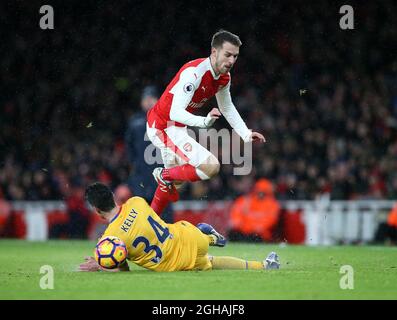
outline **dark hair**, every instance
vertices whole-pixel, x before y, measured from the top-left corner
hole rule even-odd
[[[218,48],[222,47],[224,42],[228,42],[238,47],[242,45],[240,38],[236,35],[228,31],[222,29],[218,31],[213,35],[211,43],[211,47],[215,48],[219,49]]]
[[[113,196],[113,194],[110,188],[104,184],[99,182],[95,182],[87,187],[85,193],[85,199],[93,206],[102,211],[106,212],[112,210],[116,205]]]

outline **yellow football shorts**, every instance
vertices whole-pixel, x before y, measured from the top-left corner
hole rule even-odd
[[[201,232],[197,227],[186,221],[179,221],[175,224],[179,226],[183,231],[184,242],[198,245],[197,246],[197,253],[196,257],[190,257],[195,260],[195,264],[192,270],[208,270],[212,269],[212,265],[208,255],[209,241],[209,237]]]

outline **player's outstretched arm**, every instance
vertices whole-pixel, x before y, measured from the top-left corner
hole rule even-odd
[[[230,91],[230,81],[227,86],[220,90],[216,95],[217,102],[220,110],[233,129],[240,135],[244,142],[249,142],[253,141],[266,142],[265,137],[261,134],[257,132],[253,132],[248,129],[244,121],[237,110],[232,101]]]
[[[96,261],[93,257],[85,257],[85,262],[81,264],[80,265],[78,270],[81,271],[92,272],[99,271],[100,269],[100,267]]]

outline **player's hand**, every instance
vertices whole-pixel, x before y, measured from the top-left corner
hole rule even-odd
[[[212,118],[216,119],[220,118],[221,114],[222,115],[220,111],[218,110],[220,109],[214,108],[209,112],[208,116],[209,114]]]
[[[96,261],[93,257],[85,257],[85,263],[80,264],[79,269],[79,271],[82,271],[91,272],[100,270],[100,267]]]
[[[251,141],[258,141],[263,143],[267,142],[266,141],[265,137],[261,134],[257,132],[252,132],[251,137]]]
[[[213,108],[207,115],[204,121],[204,124],[206,128],[211,127],[216,120],[220,118],[222,114],[220,113],[219,109],[215,108]]]

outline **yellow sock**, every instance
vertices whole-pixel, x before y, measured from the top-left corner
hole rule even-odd
[[[255,261],[250,261],[228,256],[213,256],[211,262],[212,260],[212,268],[215,269],[230,269],[251,270],[263,270],[264,266],[263,262]]]
[[[216,243],[217,239],[215,235],[207,235],[209,240],[209,245],[212,246]]]

